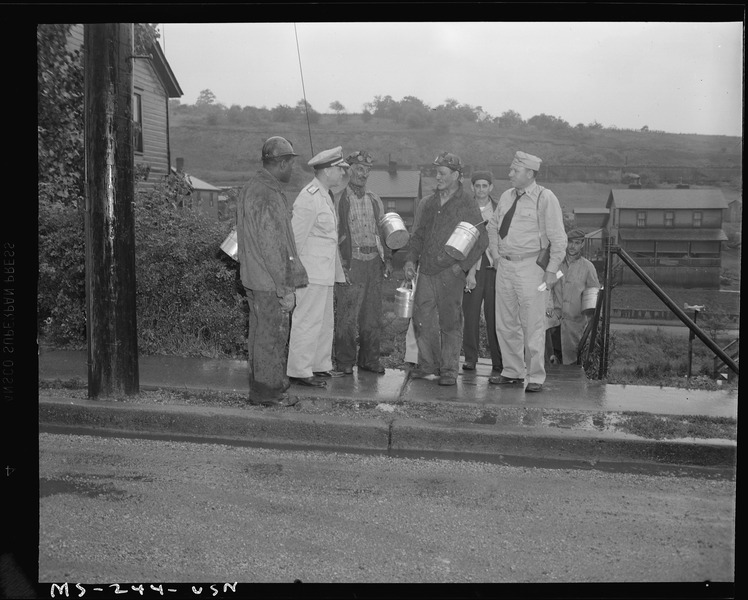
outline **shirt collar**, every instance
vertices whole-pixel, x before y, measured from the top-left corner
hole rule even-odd
[[[538,193],[538,189],[539,187],[537,183],[533,180],[528,186],[520,191],[522,191],[529,196],[533,197],[537,197]]]

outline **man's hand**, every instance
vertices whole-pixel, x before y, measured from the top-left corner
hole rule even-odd
[[[384,268],[384,276],[385,278],[389,278],[393,271],[392,261],[385,261]]]
[[[412,280],[416,277],[416,271],[414,263],[410,261],[407,261],[404,266],[404,274],[407,279]]]
[[[351,285],[350,269],[345,267],[343,268],[345,279],[345,285]]]
[[[555,283],[559,280],[555,272],[545,271],[543,280],[547,287],[547,289],[551,289]]]
[[[474,269],[471,269],[468,273],[466,278],[466,282],[465,291],[471,291],[476,288],[477,283]]]
[[[283,313],[290,313],[295,306],[295,292],[290,292],[292,293],[287,294],[281,298],[279,298],[279,302]]]

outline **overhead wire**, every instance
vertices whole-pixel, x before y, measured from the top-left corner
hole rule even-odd
[[[309,105],[307,101],[306,97],[303,73],[300,51],[297,32],[296,23],[294,23],[294,30],[300,71],[305,112],[307,123],[308,128],[311,152],[312,157],[315,154],[313,146],[310,122],[309,115]]]

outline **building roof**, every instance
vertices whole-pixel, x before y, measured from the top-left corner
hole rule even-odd
[[[200,179],[186,173],[181,173],[190,187],[194,190],[205,191],[209,191],[222,192],[221,188],[219,188]],[[172,173],[176,174],[180,174],[173,166],[171,169]]]
[[[722,229],[680,228],[631,228],[627,229],[619,229],[618,235],[621,240],[639,240],[672,241],[684,240],[691,241],[726,241],[728,238]]]
[[[610,192],[607,204],[608,208],[614,203],[617,209],[690,209],[694,210],[717,209],[727,209],[728,205],[721,190],[717,189],[614,189]]]
[[[399,170],[393,173],[386,170],[371,170],[366,187],[378,195],[382,198],[394,197],[407,198],[417,198],[419,195],[419,187],[421,180],[421,174],[419,170]]]
[[[162,82],[164,86],[169,98],[179,98],[184,94],[158,42],[154,42],[150,48],[152,55],[152,65]]]
[[[574,214],[609,214],[609,208],[601,207],[596,207],[594,208],[574,208],[573,211]]]

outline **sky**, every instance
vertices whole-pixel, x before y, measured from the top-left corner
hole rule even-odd
[[[220,104],[272,108],[280,104],[295,106],[303,97],[318,112],[331,114],[330,104],[338,100],[349,113],[357,113],[377,96],[390,96],[397,101],[412,95],[434,108],[449,99],[482,109],[495,117],[511,109],[526,120],[540,113],[557,117],[573,125],[597,122],[607,127],[659,130],[668,132],[742,136],[743,90],[743,22],[447,22],[161,23],[161,46],[184,93],[180,102],[193,105],[202,90],[210,89]]]

